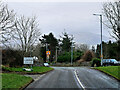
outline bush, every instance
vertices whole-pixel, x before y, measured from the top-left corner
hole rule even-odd
[[[2,64],[5,65],[9,65],[10,67],[21,66],[23,65],[23,57],[22,52],[18,50],[6,49],[7,50],[3,50],[2,53]]]
[[[91,61],[94,57],[94,53],[89,50],[87,51],[86,51],[82,57],[83,60],[86,61]]]
[[[72,55],[68,52],[65,52],[65,53],[59,56],[58,57],[58,62],[62,62],[60,63],[65,62],[70,62],[71,56]]]
[[[101,60],[98,58],[93,58],[91,62],[91,66],[94,67],[96,64],[96,68],[97,67],[101,66]]]
[[[59,56],[58,57],[58,62],[62,63],[63,62],[70,62],[71,60],[71,52],[66,52],[64,53]],[[75,62],[75,61],[80,59],[83,54],[83,52],[79,51],[75,51],[77,52],[73,52],[73,62]]]

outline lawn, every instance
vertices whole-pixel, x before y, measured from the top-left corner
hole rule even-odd
[[[3,73],[2,74],[2,87],[3,89],[14,88],[18,89],[25,86],[25,85],[29,84],[32,80],[32,78],[31,77],[27,77],[22,75],[15,74]]]
[[[118,79],[119,81],[120,79],[120,66],[108,66],[106,67],[96,67],[93,69],[97,69],[106,73]]]
[[[17,72],[21,72],[34,73],[43,73],[53,70],[53,68],[49,67],[32,67],[33,71],[23,71],[23,67],[16,68],[12,67],[1,67],[4,69],[10,71]]]

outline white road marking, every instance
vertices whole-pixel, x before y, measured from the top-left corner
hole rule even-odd
[[[84,90],[85,90],[85,88],[78,77],[76,72],[78,71],[76,69],[74,72],[77,80],[80,85],[83,89]]]
[[[38,80],[46,74],[42,74],[44,75],[41,75],[37,78],[33,80],[37,81]]]

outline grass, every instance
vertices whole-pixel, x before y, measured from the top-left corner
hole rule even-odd
[[[19,88],[23,87],[28,84],[32,81],[32,78],[31,77],[27,77],[22,75],[14,74],[2,73],[2,89],[3,89],[7,88],[5,89],[12,88],[21,89]]]
[[[11,89],[14,88],[18,89],[22,88],[28,84],[32,81],[32,78],[30,77],[22,76],[24,75],[14,74],[17,72],[24,73],[22,74],[29,73],[40,73],[40,74],[53,70],[53,68],[49,67],[32,67],[33,71],[23,71],[23,67],[16,68],[14,67],[7,67],[3,66],[2,69],[7,71],[16,72],[14,73],[2,73],[2,88],[4,89],[8,88],[6,89],[11,88]]]
[[[36,73],[43,73],[53,70],[53,68],[49,67],[32,67],[33,71],[23,71],[23,67],[16,68],[12,67],[3,67],[4,70],[15,72],[23,72]]]
[[[97,67],[93,68],[104,72],[114,77],[119,80],[120,80],[120,66],[108,66],[106,67]]]

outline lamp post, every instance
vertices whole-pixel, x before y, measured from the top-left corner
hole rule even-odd
[[[102,47],[102,14],[93,14],[93,15],[101,17],[100,18],[100,23],[101,35],[101,67],[102,65],[103,56]]]

